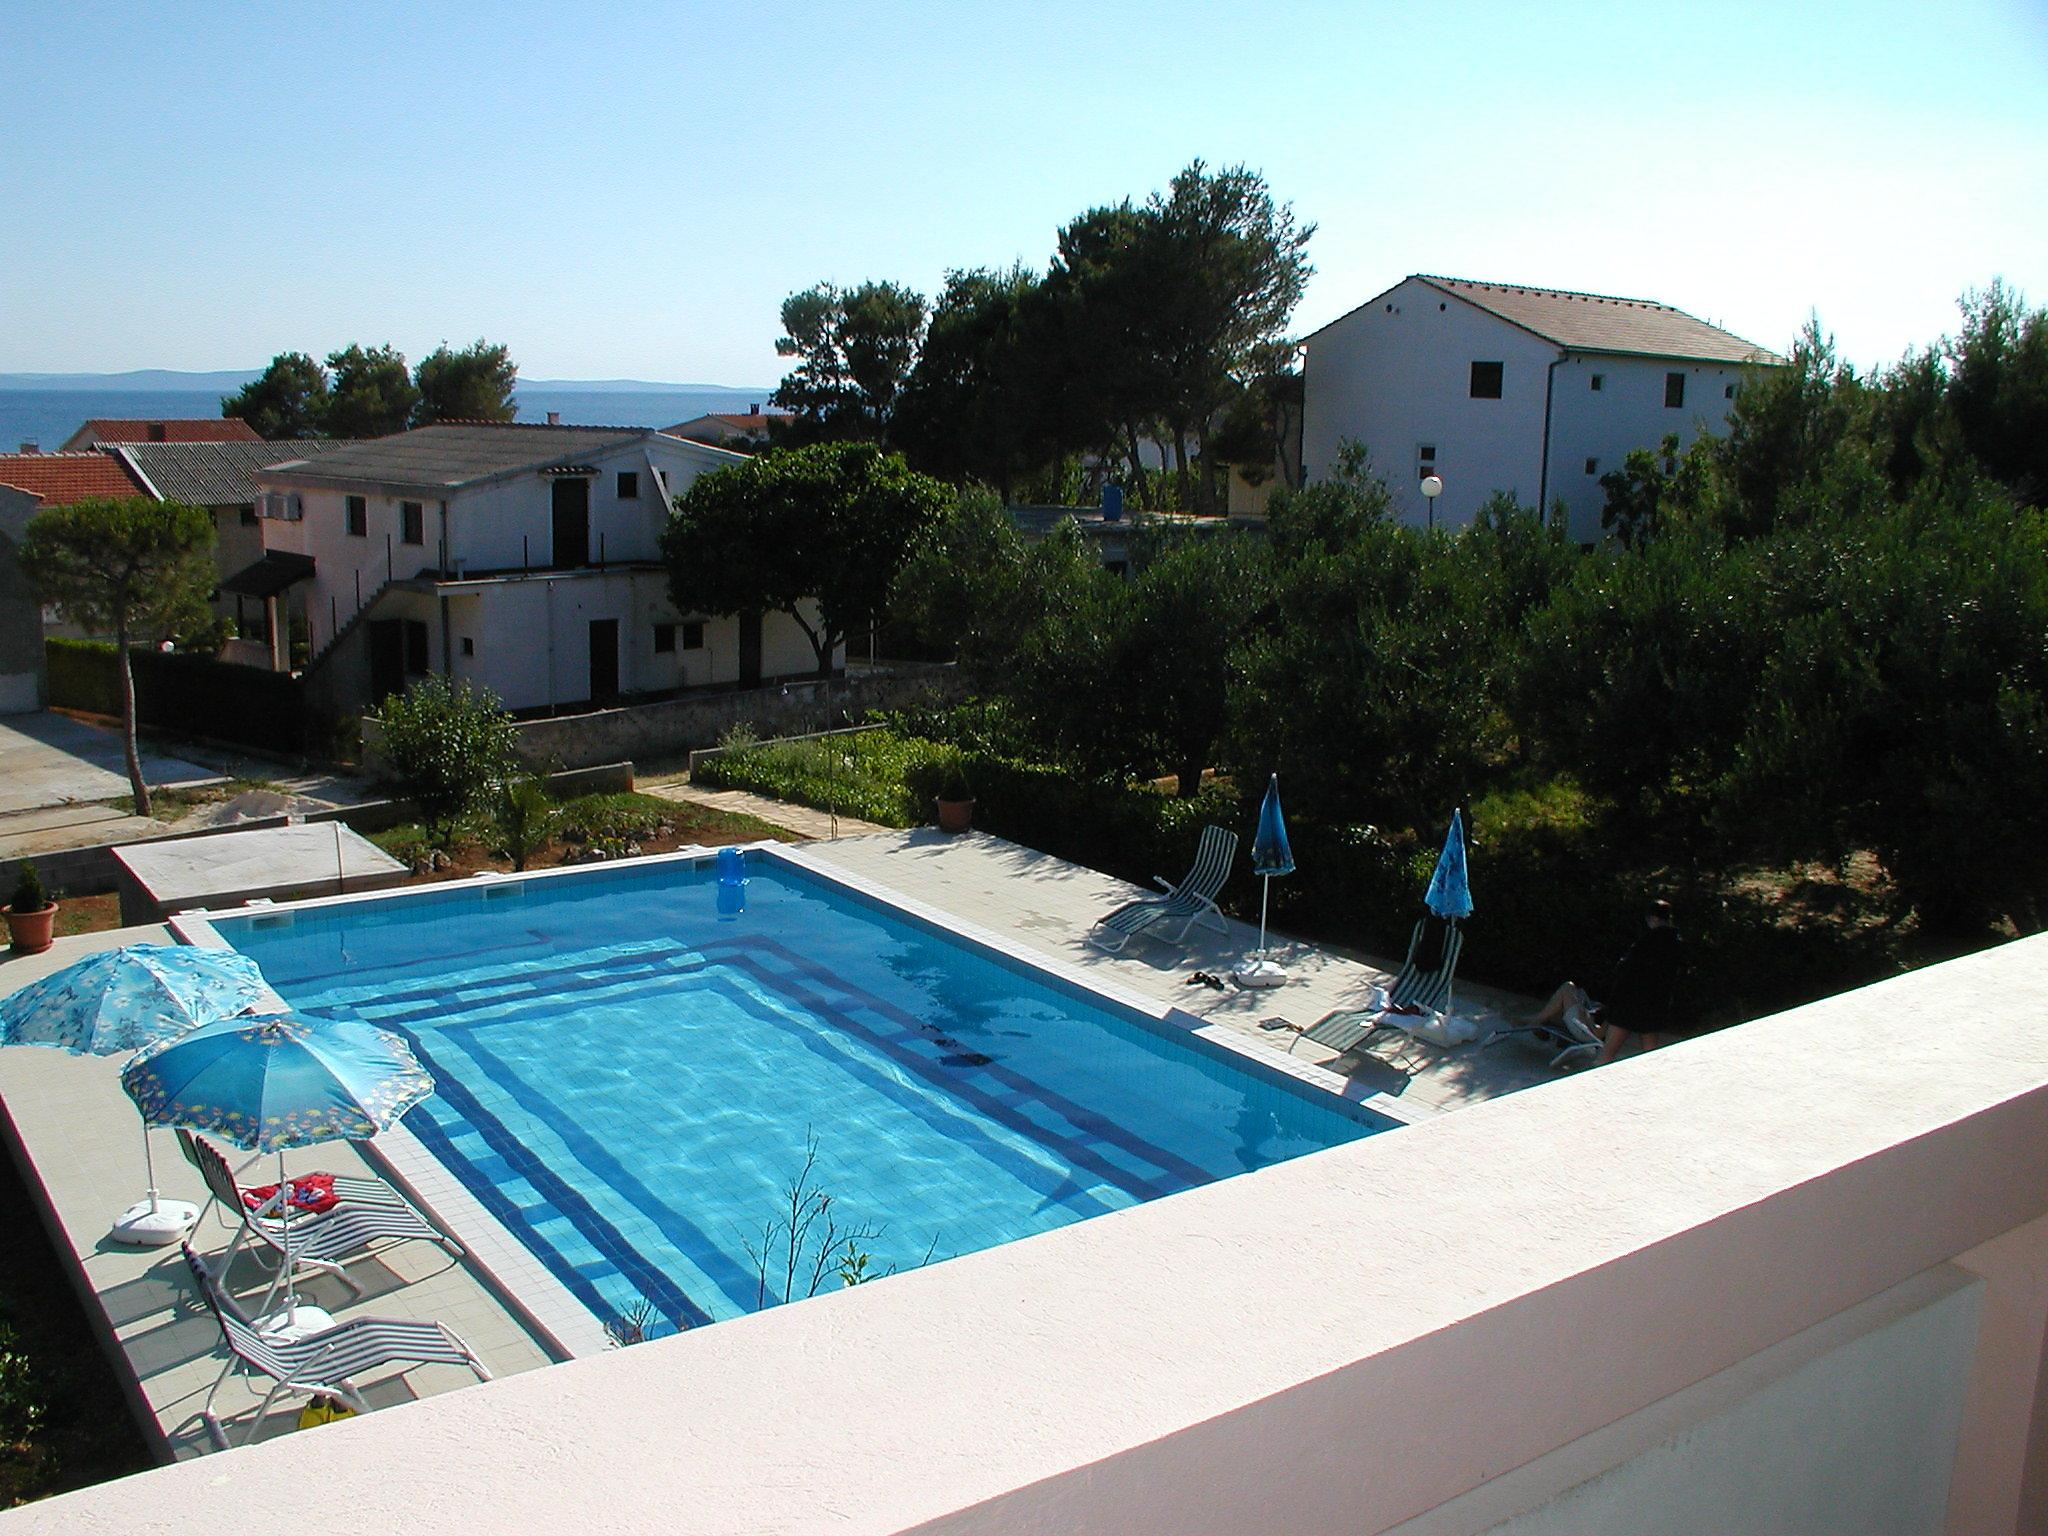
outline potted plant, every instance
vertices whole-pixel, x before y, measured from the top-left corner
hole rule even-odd
[[[961,759],[957,755],[950,760],[936,797],[938,823],[942,831],[954,835],[970,829],[975,799]]]
[[[39,953],[51,947],[54,920],[58,904],[51,900],[33,863],[24,861],[20,867],[17,882],[5,914],[12,948],[16,953],[27,954]]]

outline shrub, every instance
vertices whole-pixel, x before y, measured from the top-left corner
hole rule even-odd
[[[524,871],[531,857],[546,847],[561,823],[561,814],[538,775],[520,774],[507,779],[501,785],[492,809],[491,845],[494,852],[511,860],[515,871]]]
[[[699,783],[742,789],[891,826],[914,826],[925,819],[938,784],[922,777],[925,767],[957,758],[957,752],[944,744],[880,729],[754,745],[727,751],[702,763],[694,775]]]
[[[382,707],[383,753],[402,793],[418,806],[428,830],[445,844],[460,817],[477,806],[512,765],[517,734],[511,718],[491,692],[430,677],[386,701]]]
[[[24,914],[44,911],[50,904],[49,895],[34,862],[24,861],[20,866],[10,905],[14,912]]]

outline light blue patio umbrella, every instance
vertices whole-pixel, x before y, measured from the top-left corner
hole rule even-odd
[[[20,989],[0,1004],[0,1045],[39,1045],[78,1054],[109,1055],[138,1050],[193,1029],[261,1006],[271,995],[255,962],[234,951],[187,946],[138,944],[96,953]],[[161,1200],[157,1191],[146,1121],[143,1136],[148,1184],[147,1197],[116,1218],[109,1235],[116,1241],[153,1246],[176,1241],[197,1221],[198,1209],[189,1202]]]
[[[1252,869],[1262,877],[1261,925],[1259,946],[1254,961],[1240,967],[1235,974],[1241,984],[1249,986],[1273,986],[1285,981],[1285,970],[1266,953],[1267,921],[1271,878],[1292,874],[1295,865],[1287,836],[1276,774],[1270,775],[1268,788],[1263,799],[1251,854]]]
[[[1425,906],[1438,917],[1453,921],[1469,916],[1473,910],[1468,877],[1466,844],[1461,811],[1454,809],[1444,844],[1425,896]]]
[[[400,1036],[358,1021],[275,1014],[222,1020],[143,1050],[122,1072],[122,1084],[149,1123],[205,1131],[250,1151],[278,1152],[278,1186],[285,1189],[285,1150],[340,1139],[369,1140],[435,1091],[433,1081]],[[289,1241],[292,1201],[281,1199],[287,1317],[295,1306]]]

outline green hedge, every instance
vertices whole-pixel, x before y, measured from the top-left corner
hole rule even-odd
[[[207,657],[131,649],[138,723],[288,754],[307,750],[308,718],[302,685],[290,675],[219,662]],[[53,639],[46,642],[48,698],[52,706],[111,716],[120,715],[120,693],[115,648],[108,642]]]

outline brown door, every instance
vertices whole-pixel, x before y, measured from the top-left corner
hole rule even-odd
[[[553,543],[551,565],[555,568],[573,568],[589,565],[589,511],[590,501],[589,480],[580,477],[562,476],[552,481],[552,531]]]
[[[762,613],[740,614],[739,623],[739,682],[742,687],[759,686],[762,676]]]
[[[620,670],[619,663],[619,622],[616,618],[589,622],[590,678],[590,699],[600,701],[615,698],[619,693]]]

